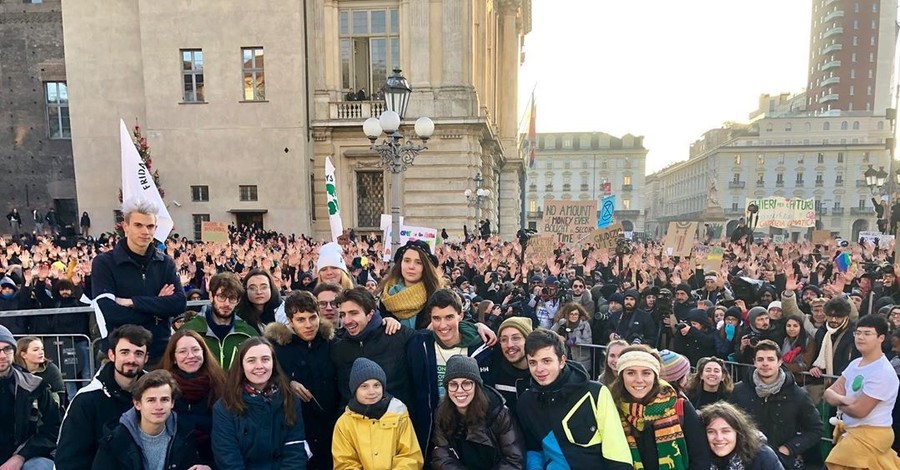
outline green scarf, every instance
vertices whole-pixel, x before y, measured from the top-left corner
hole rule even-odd
[[[644,469],[638,448],[635,430],[642,432],[648,424],[653,427],[657,448],[659,470],[686,470],[689,465],[686,443],[676,408],[678,397],[673,387],[661,381],[660,393],[649,405],[625,402],[619,404],[621,419],[634,462],[634,470],[640,470]]]
[[[382,293],[381,301],[387,310],[400,320],[406,320],[416,316],[424,307],[427,300],[427,293],[423,282],[419,282],[395,292],[393,288],[390,289],[386,287]]]

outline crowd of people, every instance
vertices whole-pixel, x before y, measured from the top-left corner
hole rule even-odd
[[[621,243],[617,249],[559,245],[550,257],[536,257],[527,251],[527,233],[508,241],[479,229],[456,240],[445,233],[434,248],[421,241],[408,241],[386,262],[378,239],[351,234],[339,243],[245,228],[232,228],[228,243],[202,243],[175,236],[158,245],[153,240],[157,208],[145,201],[125,201],[124,237],[106,234],[65,247],[38,233],[0,240],[0,446],[0,468],[182,468],[445,469],[584,468],[684,470],[900,468],[897,396],[900,385],[900,264],[894,264],[892,247],[832,240],[826,243],[756,241],[742,227],[736,238],[698,241],[693,255],[676,258],[655,240]],[[71,334],[79,366],[65,373],[44,355],[42,338]],[[73,312],[8,316],[1,312],[78,306],[84,293],[95,314]],[[102,366],[89,368],[92,338],[102,338]],[[722,246],[722,266],[710,267],[702,246]],[[202,306],[187,307],[187,300],[207,300]],[[833,443],[822,441],[831,428]]]

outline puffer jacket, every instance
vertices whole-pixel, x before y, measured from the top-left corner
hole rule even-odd
[[[100,442],[98,451],[93,461],[92,469],[97,470],[117,469],[126,470],[145,470],[144,461],[140,443],[141,439],[139,426],[140,416],[133,408],[122,415],[117,426],[109,430]],[[168,470],[187,470],[200,463],[197,447],[191,429],[180,424],[174,412],[169,415],[164,432],[170,437],[163,469]]]
[[[736,385],[729,400],[749,414],[757,424],[760,431],[766,436],[768,445],[774,450],[783,445],[790,449],[791,457],[777,453],[786,468],[791,468],[795,459],[809,449],[818,445],[823,434],[823,424],[819,413],[806,392],[796,385],[792,374],[782,371],[785,375],[785,381],[780,391],[765,398],[758,397],[751,372],[745,380]]]
[[[69,406],[62,421],[55,461],[56,470],[85,470],[91,468],[91,460],[83,457],[96,454],[98,443],[107,428],[117,422],[121,415],[133,406],[131,395],[120,387],[114,378],[114,364],[106,363],[90,383],[78,391]]]
[[[322,319],[316,337],[310,342],[306,342],[287,327],[277,322],[266,325],[264,336],[272,341],[278,361],[289,380],[298,382],[308,389],[315,400],[301,403],[306,437],[313,454],[308,466],[311,470],[332,468],[331,449],[333,430],[340,411],[336,371],[330,358],[334,337],[334,329],[331,323]]]
[[[308,457],[300,399],[294,400],[296,423],[290,427],[285,421],[282,393],[291,393],[284,391],[278,391],[269,399],[256,395],[252,396],[246,392],[242,394],[246,409],[242,415],[237,415],[226,409],[221,399],[214,405],[213,412],[212,445],[216,463],[220,469],[270,470],[287,469],[306,470]]]
[[[352,411],[348,407],[338,420],[334,430],[332,449],[335,470],[383,469],[400,470],[420,470],[425,462],[406,407],[399,399],[391,398],[387,411],[380,419],[372,419]]]
[[[432,439],[431,461],[433,470],[517,470],[524,467],[524,440],[511,412],[505,405],[503,397],[495,390],[489,387],[482,387],[491,403],[483,424],[479,426],[470,426],[458,429],[454,435],[445,435],[439,426],[435,426]]]

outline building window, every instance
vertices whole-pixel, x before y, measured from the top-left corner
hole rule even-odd
[[[50,139],[71,139],[71,131],[69,113],[69,107],[66,82],[46,82],[45,85],[49,135]]]
[[[866,199],[862,198],[864,199],[859,199],[858,204],[858,208],[861,209],[865,209]]]
[[[194,235],[194,240],[200,241],[202,237],[202,223],[210,221],[210,214],[192,214],[193,221]]]
[[[624,176],[623,177],[623,185],[631,185],[632,183],[632,178],[630,175],[626,175]]]
[[[562,144],[562,148],[565,149],[571,149],[573,144],[573,140],[571,137],[567,137],[563,139]]]
[[[309,180],[310,200],[310,207],[314,208],[317,207],[315,193],[315,187],[316,187],[314,174],[310,174]],[[311,218],[313,221],[317,220],[316,214],[316,210],[310,210]]]
[[[870,85],[868,86],[867,87],[867,96],[871,96],[872,94],[872,86]]]
[[[791,132],[792,130],[792,125],[790,122],[786,124],[785,128],[785,132]]]
[[[777,173],[776,176],[776,184],[779,185],[783,185],[784,183],[783,177],[783,173]]]
[[[858,46],[858,38],[857,36],[853,36],[852,43],[853,46]]]
[[[876,44],[876,40],[875,36],[871,36],[870,39],[870,45],[873,46]]]
[[[181,49],[182,67],[183,89],[183,102],[204,102],[203,52],[199,49]]]
[[[197,202],[205,202],[209,201],[209,190],[208,186],[204,185],[198,185],[196,186],[191,186],[192,201]]]
[[[733,182],[735,183],[739,183],[740,181],[740,173],[734,173],[733,176]]]
[[[623,210],[630,210],[631,202],[631,200],[627,198],[623,198],[622,202]]]
[[[741,163],[741,156],[740,154],[736,154],[734,157],[734,164],[736,165],[740,165]]]
[[[393,69],[400,67],[399,9],[358,10],[354,9],[342,9],[339,13],[339,39],[342,87],[346,90],[366,90],[380,88]]]
[[[843,152],[838,152],[837,158],[837,162],[839,163],[843,163],[844,157]]]
[[[851,62],[855,62],[857,61],[857,57],[855,52],[853,53],[851,53]]]
[[[856,78],[855,69],[851,69],[850,72],[850,77],[851,79],[855,79]]]
[[[258,201],[258,191],[256,185],[239,185],[240,201]]]
[[[847,130],[848,128],[848,122],[846,121],[842,121],[840,126],[841,130]]]
[[[798,155],[798,164],[804,164],[805,155],[801,153],[801,154]]]
[[[532,200],[529,201],[529,212],[537,212],[537,201],[532,199]]]
[[[852,25],[854,30],[858,30],[859,28],[859,24],[858,20],[854,19]]]
[[[804,181],[803,177],[803,173],[798,172],[796,175],[796,183],[802,185],[802,184]]]
[[[758,173],[757,185],[765,184],[764,183],[764,173]]]
[[[863,157],[863,162],[868,163],[869,161],[869,152],[864,152]]]
[[[870,51],[869,58],[869,62],[874,62],[874,53],[871,53]]]
[[[357,199],[358,227],[379,227],[381,214],[384,213],[384,172],[378,171],[375,172],[367,171],[365,172],[357,172],[357,183],[356,187]]]
[[[827,121],[823,123],[823,130],[827,131],[830,130],[830,122],[827,122]]]
[[[849,88],[849,94],[850,96],[854,96],[855,94],[855,87],[854,85],[850,85]]]
[[[840,209],[841,207],[840,201],[835,201],[833,205],[833,209]]]
[[[816,185],[819,186],[823,185],[824,183],[823,174],[821,173],[817,173],[816,178]]]
[[[764,165],[765,163],[765,158],[763,154],[758,154],[757,161],[758,161],[758,165]]]
[[[820,152],[819,151],[817,158],[817,163],[819,164],[823,164],[824,162],[824,153]]]
[[[842,174],[837,174],[836,176],[835,185],[838,186],[842,186],[843,184],[843,178]]]
[[[244,101],[265,101],[265,95],[264,49],[260,47],[253,48],[242,48],[243,89]]]

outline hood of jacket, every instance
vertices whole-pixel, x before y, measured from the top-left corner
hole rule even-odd
[[[128,431],[136,443],[141,444],[140,416],[135,408],[132,408],[121,415],[119,421]],[[170,439],[174,438],[176,434],[177,424],[176,412],[172,411],[166,421],[164,432],[168,435]]]
[[[289,344],[296,338],[296,340],[303,341],[294,332],[293,330],[283,324],[278,322],[274,322],[267,325],[263,333],[264,337],[282,346]],[[316,337],[329,341],[335,337],[335,329],[332,323],[328,319],[320,318],[320,323]]]
[[[481,343],[481,339],[478,333],[477,327],[472,323],[465,321],[461,321],[458,325],[460,336],[460,342],[456,345],[443,345],[438,338],[437,335],[434,335],[434,340],[437,346],[447,348],[451,347],[464,348],[468,349]]]
[[[538,394],[538,400],[543,402],[555,395],[566,395],[572,391],[580,390],[583,385],[589,381],[589,377],[587,373],[583,368],[574,366],[571,363],[567,362],[556,381],[546,386],[541,386],[532,378],[528,390]]]

